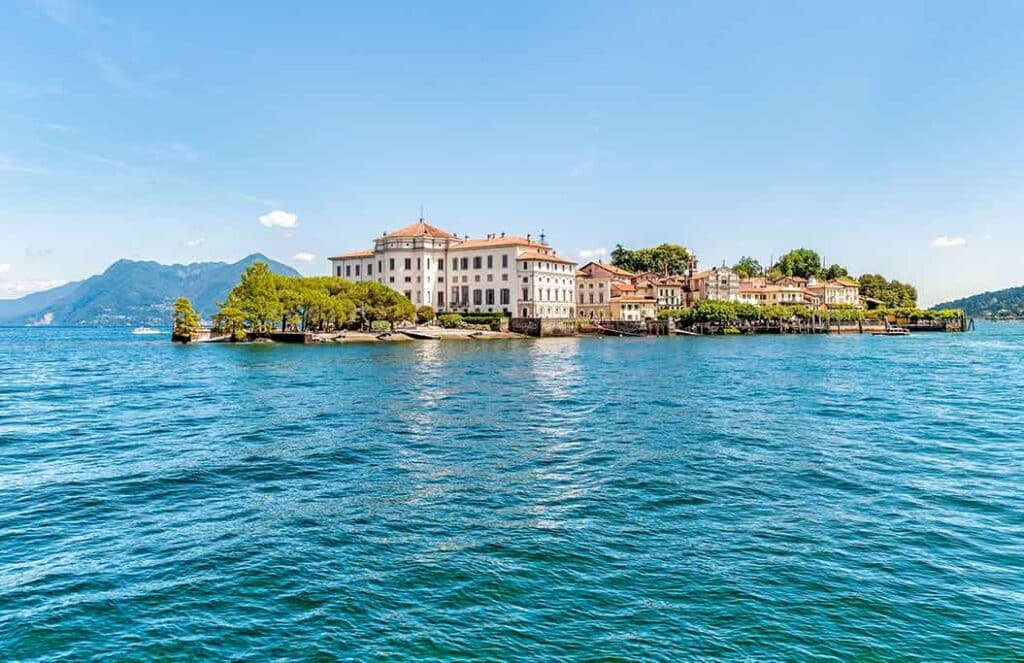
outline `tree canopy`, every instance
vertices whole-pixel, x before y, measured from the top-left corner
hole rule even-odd
[[[748,278],[761,275],[763,271],[763,268],[759,261],[752,257],[746,256],[742,256],[731,269],[741,278]]]
[[[265,333],[275,329],[293,331],[326,331],[338,329],[358,319],[367,327],[378,321],[388,322],[393,327],[396,322],[415,319],[415,307],[408,299],[384,285],[373,282],[352,283],[339,277],[300,277],[284,276],[271,272],[265,263],[255,262],[244,271],[240,282],[231,291],[214,320],[216,327],[237,337],[244,336],[245,332]]]
[[[859,290],[861,295],[879,300],[888,308],[912,308],[916,306],[917,296],[916,288],[909,284],[902,283],[896,280],[888,280],[880,274],[866,274],[861,276],[859,280]]]
[[[185,297],[180,297],[174,302],[172,328],[172,333],[177,336],[186,336],[190,337],[199,331],[200,327],[200,320],[189,299]]]
[[[818,277],[822,270],[822,262],[818,253],[813,250],[805,248],[797,248],[783,255],[773,267],[773,270],[777,270],[782,276],[794,276],[804,278]]]
[[[652,248],[626,249],[619,243],[611,253],[612,264],[619,268],[634,272],[645,272],[649,271],[664,272],[675,275],[686,274],[692,255],[689,249],[680,245],[666,243]]]

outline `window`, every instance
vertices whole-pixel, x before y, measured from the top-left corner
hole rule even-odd
[[[412,291],[410,291],[406,290],[405,292],[404,290],[404,296],[411,301],[412,301]]]
[[[491,273],[487,274],[487,279],[485,279],[489,282],[492,282],[493,280],[493,274],[489,274]]]
[[[481,269],[482,265],[482,258],[479,256],[475,256],[473,259],[473,268],[476,269]]]
[[[468,258],[463,257],[461,260],[460,265],[460,269],[465,270],[469,269],[468,264]]]
[[[604,303],[604,292],[602,291],[598,293],[600,303]]]
[[[394,269],[395,271],[395,262],[394,258],[390,258],[392,259],[389,259],[389,270],[393,271]]]
[[[495,292],[493,288],[490,288],[485,291],[485,301],[486,305],[491,306],[495,305]]]
[[[444,306],[444,294],[443,290],[437,292],[437,304],[438,308],[443,308]]]
[[[452,270],[458,270],[459,268],[459,262],[458,258],[453,258],[452,261]]]
[[[451,289],[451,303],[453,306],[459,304],[459,291],[458,286],[453,286]]]
[[[373,265],[374,264],[371,263],[367,264],[367,276],[372,276],[373,274]]]
[[[508,281],[509,279],[509,277],[507,273],[501,275],[501,280],[504,281]]]
[[[489,269],[493,268],[493,255],[488,255],[487,258],[487,268]]]
[[[420,270],[422,267],[422,262],[421,258],[417,258],[416,262],[417,264],[417,270]]]
[[[350,265],[346,265],[346,277],[351,277],[351,267]]]
[[[410,276],[406,276],[405,278],[404,276],[404,282],[409,283],[411,283],[412,280]]]
[[[479,289],[473,289],[473,303],[476,307],[482,305],[482,291]]]
[[[464,307],[469,304],[469,287],[464,285],[465,286],[461,286],[461,301]]]
[[[396,281],[395,280],[394,276],[390,276],[389,279],[389,283],[393,283],[392,284]]]
[[[411,258],[405,258],[404,261],[404,269],[407,270],[411,270]]]
[[[522,299],[525,300],[529,300],[529,289],[527,288],[523,288],[522,291]]]
[[[592,304],[594,303],[594,295],[595,294],[591,293],[589,295],[589,303]]]
[[[378,272],[384,271],[383,270],[383,262],[384,261],[380,260],[378,262]]]
[[[500,305],[506,305],[510,304],[510,291],[507,287],[500,290]]]
[[[342,273],[342,270],[340,265],[336,267],[336,275],[337,277],[341,277]]]
[[[358,265],[355,265],[355,276],[358,277],[360,276],[360,265],[356,264]]]
[[[445,262],[443,258],[442,259],[438,259],[438,270],[442,272],[445,268]]]
[[[502,254],[502,268],[507,268],[508,266],[508,254]]]
[[[430,258],[431,257],[427,257],[426,260],[426,267],[429,271],[431,265]]]

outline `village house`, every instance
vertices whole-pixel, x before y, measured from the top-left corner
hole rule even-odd
[[[630,285],[636,274],[607,263],[592,261],[580,268],[576,274],[577,310],[580,317],[592,320],[603,320],[614,319],[612,308],[613,286],[621,286]]]
[[[500,311],[514,316],[544,318],[575,318],[576,262],[559,256],[541,234],[539,241],[528,235],[524,237],[496,233],[479,239],[461,237],[420,220],[408,226],[383,234],[375,240],[373,248],[329,257],[332,275],[355,281],[376,281],[402,294],[416,305],[430,305],[439,312],[452,311],[472,313]]]
[[[688,295],[687,281],[684,277],[660,272],[645,272],[636,275],[633,280],[640,293],[655,299],[658,311],[681,309],[688,305]]]
[[[815,309],[819,304],[819,299],[816,294],[805,288],[794,285],[784,285],[765,283],[763,279],[742,279],[738,301],[745,303],[761,306],[778,305],[804,305]]]
[[[841,277],[836,279],[822,281],[812,278],[807,281],[806,289],[815,294],[819,299],[821,304],[828,307],[854,307],[859,308],[863,306],[861,301],[858,281],[848,277]]]
[[[725,265],[695,273],[690,277],[691,304],[701,300],[738,301],[740,297],[740,279],[738,275]]]

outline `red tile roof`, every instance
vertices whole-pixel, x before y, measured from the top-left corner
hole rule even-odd
[[[534,240],[518,236],[507,235],[503,237],[498,237],[478,239],[467,239],[451,247],[450,250],[464,250],[482,248],[512,246],[541,247],[547,248],[547,245]]]
[[[449,238],[456,238],[455,234],[445,231],[422,220],[420,220],[415,223],[391,232],[385,234],[386,237],[416,237]]]
[[[373,257],[374,253],[374,249],[365,249],[367,250],[362,250],[345,253],[327,258],[330,260],[337,260],[351,258]]]
[[[528,251],[521,254],[516,257],[517,260],[534,260],[556,262],[566,264],[576,264],[575,261],[552,254],[546,254],[535,251]]]

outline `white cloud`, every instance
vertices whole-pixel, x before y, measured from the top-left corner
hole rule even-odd
[[[76,23],[80,16],[80,10],[77,4],[64,0],[34,0],[34,4],[51,20],[65,26],[71,26]]]
[[[103,80],[111,85],[122,88],[127,88],[131,87],[131,81],[122,68],[112,59],[100,52],[88,53],[88,59],[98,71],[99,75]]]
[[[607,255],[607,250],[604,248],[594,248],[592,249],[582,249],[578,252],[580,257],[586,259],[592,259],[599,258],[603,257]]]
[[[73,127],[67,125],[56,123],[41,123],[39,126],[42,128],[54,131],[63,132],[65,133],[73,131]]]
[[[43,168],[30,165],[22,162],[12,156],[0,154],[0,171],[33,174],[47,174],[50,172]]]
[[[0,275],[2,275],[8,273],[11,269],[11,265],[7,263],[3,263],[5,264],[0,264]]]
[[[263,226],[268,227],[294,228],[298,226],[297,219],[297,215],[281,210],[275,210],[259,217],[259,221]]]
[[[946,248],[966,245],[966,239],[962,237],[939,236],[931,241],[931,247]]]
[[[315,259],[316,255],[306,252],[300,252],[292,256],[292,259],[304,262],[311,262]]]
[[[169,161],[180,161],[193,162],[199,159],[199,152],[190,146],[180,141],[164,141],[145,149],[149,154],[159,159]]]
[[[201,246],[206,240],[202,238],[197,238],[195,239],[189,239],[184,241],[183,245],[188,248],[195,248]]]
[[[28,294],[57,287],[66,284],[67,280],[32,280],[30,281],[0,281],[0,299],[9,298],[16,298]]]

